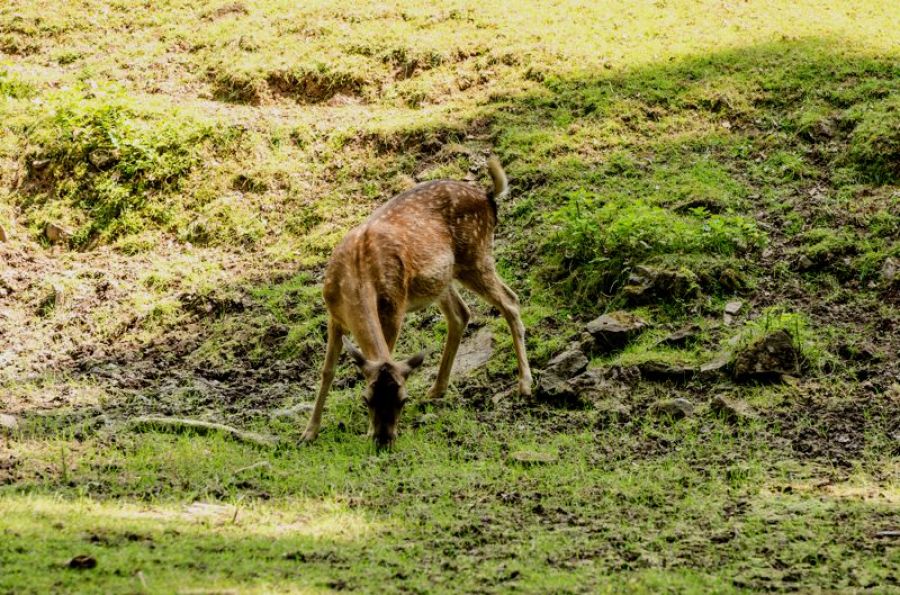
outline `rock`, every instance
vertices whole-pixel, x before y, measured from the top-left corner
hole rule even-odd
[[[76,569],[80,570],[87,569],[94,569],[97,565],[97,561],[93,556],[83,554],[74,557],[70,559],[67,565],[69,569]]]
[[[11,433],[18,429],[19,425],[18,420],[14,415],[0,413],[0,431],[7,433]]]
[[[676,347],[680,347],[686,344],[698,334],[701,329],[699,325],[695,324],[691,324],[672,333],[658,342],[657,345],[663,345]]]
[[[648,324],[636,315],[623,311],[617,311],[599,317],[587,324],[586,329],[593,339],[593,349],[602,352],[608,352],[622,348]]]
[[[598,393],[609,388],[609,384],[603,371],[595,369],[589,369],[568,381],[573,388],[581,393]]]
[[[641,380],[641,376],[640,372],[636,366],[630,366],[614,365],[609,367],[608,372],[608,377],[612,380],[627,385],[633,385],[639,383]]]
[[[731,399],[723,395],[717,395],[710,403],[710,409],[715,413],[723,417],[730,422],[734,423],[755,418],[756,416],[752,409],[743,401]]]
[[[70,231],[58,224],[51,222],[45,223],[44,231],[44,235],[51,244],[58,244],[67,241],[72,235]]]
[[[28,162],[28,169],[32,172],[36,173],[45,170],[50,163],[50,159],[32,158]]]
[[[735,315],[739,313],[744,303],[741,300],[729,301],[725,306],[723,319],[726,325],[730,325],[733,321]]]
[[[567,379],[561,378],[551,373],[543,373],[535,387],[534,396],[535,401],[558,407],[573,408],[581,408],[585,404],[580,394],[575,388]]]
[[[103,148],[97,148],[89,153],[88,160],[91,164],[99,170],[102,171],[109,169],[115,165],[119,160],[119,155],[117,151]]]
[[[699,369],[699,377],[702,379],[713,379],[725,371],[730,362],[729,356],[722,356],[701,365]]]
[[[670,417],[674,419],[681,419],[693,415],[694,408],[692,403],[688,400],[684,398],[676,398],[672,399],[665,399],[658,401],[651,406],[651,411],[657,415]]]
[[[460,377],[467,375],[477,369],[486,365],[493,353],[493,334],[489,327],[483,327],[476,332],[473,336],[462,342],[455,358],[451,375]]]
[[[569,408],[582,408],[590,402],[606,396],[610,390],[608,382],[604,374],[597,370],[585,370],[579,375],[569,379],[562,378],[551,371],[545,370],[540,377],[535,393],[535,400],[553,406]]]
[[[740,300],[734,300],[736,301],[731,301],[726,304],[724,310],[725,314],[735,315],[739,313],[744,303]]]
[[[701,294],[696,274],[686,269],[672,270],[658,269],[640,265],[629,278],[626,285],[623,289],[623,294],[631,304],[645,304],[660,300],[683,300],[696,298]]]
[[[889,284],[894,282],[898,277],[898,268],[900,268],[900,264],[898,264],[897,260],[892,257],[888,257],[884,262],[880,273],[883,280]]]
[[[697,370],[691,366],[655,361],[647,361],[641,363],[637,366],[641,373],[641,377],[647,380],[658,381],[685,382],[693,377]]]
[[[560,378],[572,378],[582,373],[587,367],[588,363],[588,359],[584,353],[579,349],[569,349],[560,353],[550,360],[545,369],[545,373],[551,373]]]
[[[788,332],[782,329],[772,332],[757,339],[747,346],[737,352],[732,362],[732,375],[737,380],[771,380],[779,378],[783,375],[799,375],[799,356],[792,337]]]
[[[523,450],[514,452],[509,455],[509,461],[528,466],[533,466],[553,463],[558,461],[558,456],[554,454],[545,452]]]

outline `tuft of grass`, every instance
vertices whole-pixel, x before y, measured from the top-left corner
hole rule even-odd
[[[554,263],[549,268],[550,274],[567,281],[560,289],[573,292],[583,299],[612,291],[621,284],[630,267],[662,256],[704,254],[727,256],[759,249],[765,244],[766,236],[750,218],[737,215],[712,215],[703,207],[692,208],[686,215],[678,215],[667,209],[649,204],[644,200],[630,201],[623,197],[602,198],[582,192],[573,192],[567,204],[550,215],[549,220],[556,231],[545,243],[544,250]]]
[[[818,373],[829,367],[833,368],[839,361],[827,348],[828,343],[827,336],[830,329],[813,326],[808,317],[801,312],[792,311],[785,306],[777,305],[765,309],[758,317],[748,322],[727,342],[730,346],[738,348],[748,345],[763,336],[781,330],[785,331],[792,337],[803,368]]]
[[[900,93],[895,93],[880,101],[855,107],[847,117],[857,122],[851,135],[848,150],[848,157],[866,178],[878,184],[895,183],[900,182]]]
[[[14,99],[20,99],[32,97],[36,94],[36,89],[30,84],[22,80],[4,68],[0,67],[0,97],[6,97]]]

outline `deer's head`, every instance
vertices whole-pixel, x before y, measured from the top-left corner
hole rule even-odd
[[[363,399],[368,408],[372,436],[378,449],[390,446],[397,437],[399,417],[403,407],[408,398],[405,383],[410,374],[424,362],[424,351],[401,362],[391,361],[368,361],[363,355],[345,336],[343,340],[345,347],[365,377],[366,387]]]

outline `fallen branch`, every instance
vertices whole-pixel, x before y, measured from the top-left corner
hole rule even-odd
[[[213,432],[223,433],[238,441],[268,447],[276,445],[279,441],[277,437],[269,435],[246,431],[219,423],[188,419],[160,416],[141,416],[128,421],[126,428],[136,432],[149,431],[169,431],[176,432],[192,431],[202,435],[206,435]]]

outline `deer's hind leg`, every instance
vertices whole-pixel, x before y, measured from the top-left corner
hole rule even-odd
[[[459,279],[468,288],[482,297],[492,305],[500,310],[506,321],[512,334],[518,367],[519,377],[518,389],[520,394],[524,396],[530,396],[532,389],[532,377],[527,357],[524,339],[525,329],[520,317],[519,302],[516,295],[500,278],[496,273],[492,260],[475,269],[471,269],[460,275]]]
[[[438,305],[447,320],[448,328],[448,334],[442,355],[438,373],[434,384],[428,392],[428,398],[439,398],[444,394],[449,384],[449,378],[462,336],[470,318],[470,311],[453,286],[449,285],[446,291],[438,301]]]
[[[306,443],[315,439],[319,432],[324,405],[334,377],[335,366],[341,353],[343,330],[331,316],[328,322],[328,329],[326,354],[321,373],[321,384],[315,405],[302,438]]]

